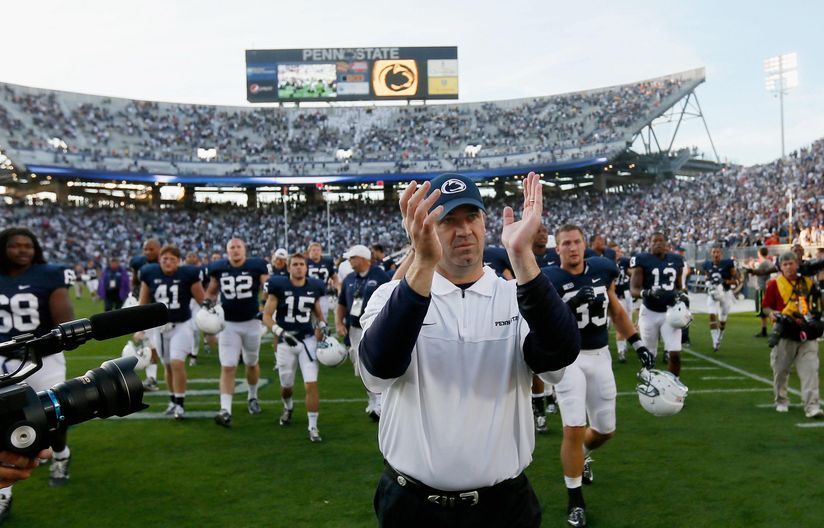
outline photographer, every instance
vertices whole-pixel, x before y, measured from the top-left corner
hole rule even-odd
[[[785,252],[779,259],[781,275],[768,282],[762,305],[764,313],[774,321],[774,332],[776,339],[771,339],[770,344],[776,343],[771,352],[771,364],[774,375],[774,387],[776,411],[787,412],[789,405],[787,393],[788,380],[791,367],[794,363],[800,379],[804,409],[807,418],[824,418],[819,399],[819,365],[817,337],[821,336],[820,292],[811,278],[799,276],[799,260],[795,252]]]
[[[47,264],[37,237],[29,229],[12,227],[0,232],[0,343],[8,341],[17,336],[28,333],[39,335],[45,334],[55,325],[75,319],[68,289],[74,280],[73,270]],[[26,383],[36,391],[45,390],[66,379],[66,364],[63,352],[43,356],[43,368],[27,379]],[[67,434],[64,430],[51,437],[51,444],[55,455],[50,470],[49,486],[63,486],[69,479],[70,450],[67,444]],[[25,358],[14,355],[0,357],[0,373],[10,373],[18,369]],[[11,487],[0,490],[0,518],[7,516],[11,506]]]

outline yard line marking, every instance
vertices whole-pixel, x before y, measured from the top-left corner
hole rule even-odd
[[[685,346],[684,351],[699,358],[737,373],[770,386],[771,387],[774,385],[772,380],[744,370],[729,364],[723,362],[710,356],[697,352]],[[788,392],[800,397],[801,395],[800,391],[792,388],[788,388]]]
[[[703,380],[737,380],[748,379],[743,376],[705,376],[700,379]]]
[[[761,408],[775,408],[775,403],[770,403],[768,404],[760,404],[756,405],[756,407]],[[793,403],[789,404],[788,403],[788,407],[794,408],[796,407],[800,408],[804,405],[800,403],[796,404],[791,404]]]
[[[817,428],[824,427],[824,422],[813,422],[795,423],[796,427],[805,428]]]

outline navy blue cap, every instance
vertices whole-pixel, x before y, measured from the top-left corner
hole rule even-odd
[[[445,173],[436,177],[431,180],[431,186],[427,195],[431,194],[435,189],[439,189],[442,193],[430,210],[431,211],[437,207],[442,205],[444,210],[439,220],[443,220],[444,216],[457,207],[463,205],[472,205],[484,212],[486,211],[480,192],[472,179],[463,175],[452,173]]]

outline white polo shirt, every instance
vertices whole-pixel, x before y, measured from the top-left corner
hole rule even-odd
[[[434,488],[450,491],[475,489],[492,485],[517,476],[529,465],[534,447],[534,428],[531,405],[531,372],[524,359],[522,345],[530,329],[518,310],[516,282],[498,278],[491,268],[485,267],[483,277],[464,292],[436,272],[433,279],[430,304],[413,351],[409,367],[401,377],[387,380],[373,377],[361,363],[360,374],[368,390],[384,394],[379,428],[379,447],[386,460],[397,470]],[[360,320],[365,334],[399,282],[392,281],[379,287],[372,296]]]

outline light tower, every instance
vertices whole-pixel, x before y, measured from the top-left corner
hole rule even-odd
[[[781,158],[785,157],[784,111],[783,106],[783,101],[784,95],[794,88],[798,87],[798,60],[796,51],[785,54],[768,58],[764,62],[765,84],[767,91],[778,96],[780,103],[781,135]]]

